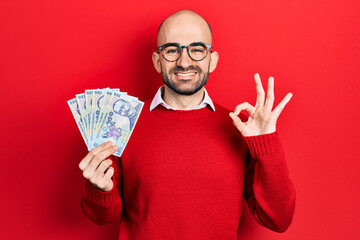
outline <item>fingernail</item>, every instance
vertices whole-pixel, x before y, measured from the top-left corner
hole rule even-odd
[[[112,142],[110,141],[109,140],[106,144],[107,147],[112,145]]]
[[[115,144],[112,148],[115,150],[119,149],[118,148],[117,144],[116,146]]]

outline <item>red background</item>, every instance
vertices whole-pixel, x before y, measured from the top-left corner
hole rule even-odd
[[[341,1],[329,0],[295,1],[284,0],[222,1],[122,1],[70,0],[54,1],[38,0],[28,1],[2,0],[0,4],[0,20],[1,138],[1,157],[0,239],[117,239],[117,224],[100,227],[90,222],[80,211],[79,201],[83,188],[83,179],[78,164],[87,151],[66,102],[76,94],[92,88],[117,87],[143,100],[151,98],[162,82],[152,65],[151,54],[155,50],[157,27],[164,18],[176,10],[187,8],[197,11],[210,22],[214,35],[214,49],[220,53],[218,68],[210,76],[207,89],[214,100],[232,109],[244,100],[254,103],[256,94],[252,75],[258,71],[265,83],[268,76],[274,76],[277,102],[289,91],[295,94],[279,119],[278,130],[285,148],[289,169],[297,191],[297,203],[293,223],[285,234],[278,234],[259,226],[246,211],[241,226],[240,235],[247,239],[328,239],[357,239],[360,234],[359,222],[360,180],[359,114],[360,36],[359,25],[360,0]]]

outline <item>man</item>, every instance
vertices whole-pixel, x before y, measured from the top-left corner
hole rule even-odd
[[[108,157],[118,149],[107,142],[91,150],[80,163],[80,168],[87,180],[86,189],[82,199],[82,209],[91,220],[99,224],[108,223],[121,217],[119,239],[237,239],[237,231],[242,209],[242,198],[244,197],[252,214],[259,223],[275,231],[284,232],[291,223],[295,204],[295,190],[289,178],[283,151],[275,130],[277,118],[291,97],[289,93],[273,111],[274,94],[273,90],[274,82],[273,78],[269,78],[266,100],[259,75],[255,74],[257,101],[255,107],[246,102],[238,105],[230,116],[236,128],[232,126],[229,116],[229,111],[211,100],[204,88],[210,74],[216,67],[219,58],[218,53],[212,50],[212,37],[210,27],[202,17],[192,11],[184,10],[175,13],[166,19],[159,28],[157,41],[158,49],[153,54],[154,67],[161,75],[166,86],[161,87],[152,101],[146,101],[135,130],[120,160]],[[250,117],[246,122],[238,117],[241,110],[246,110]]]

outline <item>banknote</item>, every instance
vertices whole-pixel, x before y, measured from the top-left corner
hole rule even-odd
[[[88,119],[89,123],[88,136],[90,136],[89,140],[89,144],[90,143],[92,139],[91,138],[93,130],[93,117],[92,110],[93,94],[94,90],[85,90],[85,94],[86,108],[86,118]]]
[[[95,135],[94,133],[95,138],[98,138],[99,137],[101,128],[103,127],[105,123],[105,119],[106,119],[108,114],[108,110],[107,106],[110,100],[115,92],[120,93],[120,90],[118,89],[106,89],[101,97],[100,96],[97,102],[97,105],[100,111],[99,112],[99,119],[95,128]],[[123,93],[121,94],[125,94],[127,93]]]
[[[140,113],[144,104],[143,102],[139,101],[136,97],[128,96],[129,95],[123,96],[117,96],[115,94],[112,102],[110,106],[112,106],[112,110],[114,111],[114,118],[111,120],[115,122],[117,118],[125,118],[126,124],[126,130],[129,130],[129,133],[126,138],[125,141],[120,141],[123,139],[119,139],[120,143],[116,143],[122,147],[116,152],[117,156],[121,156],[121,155],[125,148],[133,131],[137,121]]]
[[[107,139],[110,140],[119,146],[119,150],[113,155],[120,156],[124,149],[132,132],[140,113],[142,109],[143,103],[136,98],[117,92],[113,92],[110,97],[108,101],[104,107],[104,112],[106,112],[106,116],[104,119],[104,123],[99,129],[99,133],[100,137],[96,139],[101,142],[95,142],[95,146]]]
[[[85,90],[85,93],[77,94],[75,98],[68,101],[68,103],[77,125],[86,144],[89,151],[93,148],[109,140],[116,144],[119,148],[117,152],[113,155],[120,157],[124,150],[129,140],[138,119],[144,103],[137,98],[129,95],[125,92],[120,92],[120,89],[115,89],[106,88],[102,89],[95,89]]]
[[[68,101],[67,102],[70,108],[77,125],[84,140],[87,145],[88,143],[87,136],[86,136],[84,123],[81,117],[80,110],[79,112],[79,107],[78,103],[76,99],[72,99]]]
[[[85,132],[88,137],[89,129],[89,123],[90,125],[87,114],[87,109],[86,102],[85,93],[81,93],[83,94],[77,94],[76,96],[76,100],[78,104],[80,114],[82,119],[85,124]]]
[[[93,124],[92,125],[92,132],[90,137],[90,141],[91,143],[94,139],[94,135],[96,131],[97,125],[99,120],[101,109],[99,103],[102,101],[99,99],[103,98],[104,94],[104,93],[106,89],[97,89],[93,91],[93,97],[91,102],[92,108],[91,106],[92,120]]]

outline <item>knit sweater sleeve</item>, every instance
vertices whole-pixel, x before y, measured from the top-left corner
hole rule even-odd
[[[97,224],[101,225],[110,223],[117,219],[121,216],[123,208],[122,201],[121,192],[121,170],[119,162],[119,158],[112,156],[108,157],[113,161],[112,165],[114,169],[113,181],[114,185],[113,189],[108,192],[104,192],[96,188],[88,181],[86,181],[85,190],[82,196],[81,201],[81,207],[85,215],[92,221]]]
[[[276,232],[284,232],[288,228],[292,221],[295,207],[295,189],[293,184],[289,177],[289,173],[286,163],[282,146],[276,132],[274,133],[250,137],[244,137],[250,151],[245,171],[244,188],[244,197],[248,205],[250,210],[258,223]]]

